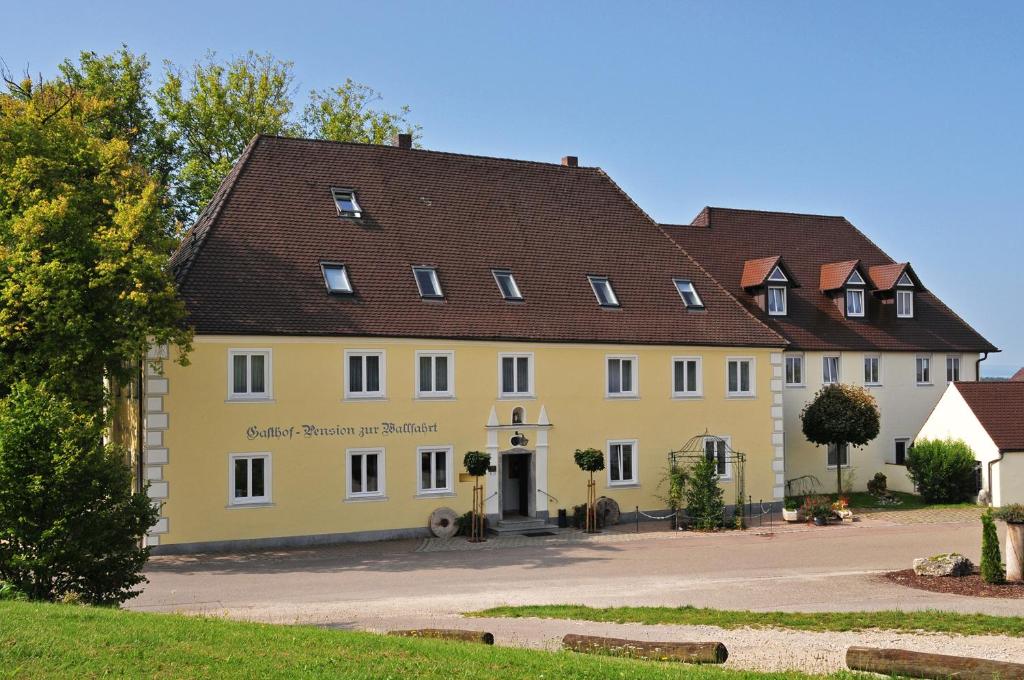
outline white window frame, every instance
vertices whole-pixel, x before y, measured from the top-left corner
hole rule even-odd
[[[837,384],[841,381],[841,356],[839,355],[830,354],[830,355],[822,355],[822,385]],[[826,372],[825,368],[829,359],[834,359],[836,368],[834,380],[830,381],[826,379]]]
[[[726,358],[725,383],[726,398],[752,398],[756,396],[756,358],[747,356],[735,356]],[[729,367],[733,362],[737,363],[737,388],[741,387],[741,373],[739,367],[743,362],[749,363],[749,390],[745,391],[739,389],[736,391],[730,391],[729,386]]]
[[[270,452],[249,452],[247,453],[229,453],[228,458],[228,505],[232,507],[240,507],[272,504],[272,456]],[[247,497],[239,498],[234,495],[235,487],[235,462],[241,459],[264,459],[264,495],[256,497],[251,495],[252,480],[251,475],[251,462],[248,467],[249,473],[248,488],[251,494]]]
[[[703,380],[702,357],[698,356],[672,356],[670,364],[670,374],[671,396],[678,399],[686,399],[699,398],[703,397]],[[696,376],[696,389],[692,391],[676,391],[675,374],[676,364],[681,362],[694,362],[696,365],[695,378]]]
[[[719,479],[723,481],[731,481],[733,477],[733,468],[732,463],[728,458],[728,451],[732,449],[731,444],[731,435],[710,435],[702,438],[702,455],[706,456],[707,442],[722,440],[726,447],[725,474],[718,474]],[[716,471],[717,473],[717,450],[715,453]]]
[[[906,458],[911,448],[912,438],[904,436],[905,437],[895,437],[893,440],[893,444],[891,464],[906,466]],[[904,452],[904,462],[900,464],[897,460],[896,453],[897,445],[901,442],[905,443]]]
[[[240,402],[269,401],[273,400],[273,351],[269,348],[234,348],[228,349],[227,366],[227,400]],[[234,360],[236,356],[246,356],[246,382],[247,388],[251,386],[251,357],[255,355],[264,356],[264,381],[265,391],[256,393],[251,391],[240,393],[234,393]]]
[[[386,500],[386,456],[384,447],[371,448],[356,448],[346,449],[345,454],[346,458],[344,471],[345,479],[346,500]],[[366,483],[365,468],[365,455],[374,454],[378,455],[378,490],[374,492],[352,492],[352,455],[363,455],[362,469],[361,471],[364,488]],[[420,461],[417,455],[417,466]]]
[[[455,352],[451,350],[416,350],[414,364],[414,374],[415,398],[420,399],[453,399],[455,395]],[[431,358],[431,381],[433,386],[435,374],[435,365],[437,357],[443,357],[447,359],[447,377],[448,389],[443,391],[433,390],[423,390],[420,381],[420,364],[422,358]]]
[[[589,275],[587,277],[600,307],[621,307],[620,303],[609,276]],[[609,302],[602,302],[601,296],[598,292],[598,284],[605,286],[608,294]]]
[[[434,300],[443,299],[445,296],[440,282],[437,267],[426,265],[417,265],[412,267],[415,282],[421,299]],[[437,293],[425,293],[421,285],[418,274],[421,270],[430,274],[431,282]]]
[[[866,293],[864,288],[846,288],[845,293],[845,300],[846,316],[853,318],[863,318],[866,314]],[[850,303],[851,295],[860,298],[860,311],[856,313],[850,311]]]
[[[877,354],[865,354],[863,358],[864,364],[864,384],[867,386],[880,386],[883,384],[881,367],[881,355]],[[875,360],[876,376],[876,380],[872,381],[868,381],[867,366],[869,360]]]
[[[503,299],[511,301],[522,301],[524,298],[512,271],[509,269],[492,269],[492,275]],[[500,277],[507,277],[514,295],[506,296],[500,281]]]
[[[614,354],[605,355],[605,386],[606,398],[612,399],[629,398],[635,398],[639,396],[638,375],[638,359],[637,355]],[[621,385],[621,361],[630,361],[630,378],[632,389],[627,391],[612,392],[610,383],[611,369],[611,362],[617,359],[620,363],[620,387]]]
[[[783,384],[787,387],[806,387],[806,367],[805,356],[802,354],[785,354],[783,362]],[[800,372],[800,381],[796,382],[789,382],[789,365],[790,361],[798,363]]]
[[[416,448],[416,475],[417,495],[426,497],[442,495],[450,495],[454,493],[453,475],[454,471],[454,447],[450,445],[440,445],[438,446],[421,446]],[[444,452],[446,459],[446,486],[442,488],[436,488],[424,489],[422,485],[422,474],[421,461],[423,453],[439,453]],[[431,476],[434,478],[436,467],[431,465]]]
[[[609,461],[607,468],[607,485],[610,487],[634,487],[639,486],[638,440],[634,439],[620,439],[606,441]],[[613,445],[629,445],[631,448],[631,479],[627,480],[621,479],[617,481],[611,479],[611,466],[612,448]],[[619,467],[621,477],[622,469],[621,464]]]
[[[498,354],[497,369],[498,398],[503,400],[526,399],[531,399],[535,397],[535,361],[533,352],[506,352]],[[506,358],[528,358],[528,373],[529,389],[525,392],[503,392],[503,360]],[[514,380],[518,373],[518,367],[514,365]]]
[[[358,202],[355,190],[349,188],[331,187],[332,198],[340,217],[361,218],[362,214],[362,210]],[[353,207],[352,211],[343,210],[339,202],[339,195],[345,195],[346,193],[349,197]]]
[[[696,289],[696,287],[692,280],[680,278],[673,278],[673,284],[677,292],[680,296],[686,309],[704,309],[704,304],[701,297]],[[682,286],[689,286],[688,292],[692,294],[696,301],[692,304],[687,302]]]
[[[962,363],[960,355],[946,355],[946,383],[961,381],[961,373]],[[952,380],[950,375],[951,371],[955,366],[955,376]]]
[[[344,399],[349,400],[378,400],[386,398],[387,374],[386,350],[354,349],[345,349],[344,354],[343,379],[344,385]],[[371,392],[365,390],[356,392],[351,391],[350,374],[350,358],[356,356],[363,357],[363,387],[366,386],[365,356],[379,356],[379,390]]]
[[[766,293],[766,310],[770,316],[783,316],[787,315],[788,307],[788,286],[768,286]],[[772,310],[772,291],[781,291],[781,309]]]
[[[352,295],[354,290],[350,273],[346,264],[335,262],[323,261],[319,263],[327,292],[333,295]],[[340,269],[343,275],[347,288],[332,288],[327,273],[327,269]]]
[[[852,452],[849,444],[844,444],[847,458],[847,462],[845,465],[841,465],[842,469],[850,469],[852,466]],[[826,446],[826,470],[835,470],[837,466],[828,464],[828,448],[834,445],[830,444]],[[841,463],[841,456],[838,455],[838,449],[837,451],[837,463]]]
[[[914,290],[903,290],[897,289],[895,302],[896,306],[896,312],[897,318],[914,318]],[[906,299],[906,304],[901,303],[901,298]]]
[[[918,354],[915,358],[915,384],[919,386],[929,386],[933,385],[932,366],[932,355],[928,354]],[[922,381],[920,378],[922,361],[927,362],[924,365],[927,372],[926,379]]]

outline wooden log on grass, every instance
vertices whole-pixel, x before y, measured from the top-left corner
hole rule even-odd
[[[703,663],[722,664],[728,659],[728,651],[722,642],[654,642],[612,638],[586,635],[568,634],[563,637],[563,648],[579,652],[594,653],[645,659],[691,663]]]
[[[866,671],[886,675],[939,680],[950,678],[961,680],[1024,680],[1024,664],[919,652],[897,649],[872,648],[852,646],[847,649],[846,664],[851,670]]]
[[[494,645],[494,636],[488,632],[471,630],[423,628],[425,629],[394,630],[389,632],[389,635],[407,637],[427,638],[470,642]]]

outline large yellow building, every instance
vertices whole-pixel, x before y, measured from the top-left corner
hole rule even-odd
[[[405,138],[395,147],[258,137],[246,150],[172,261],[197,334],[188,365],[177,364],[176,348],[154,348],[147,363],[142,474],[162,513],[148,540],[161,552],[427,535],[427,517],[440,506],[469,510],[472,483],[461,478],[463,453],[475,449],[492,454],[485,495],[492,526],[533,527],[585,500],[586,476],[573,463],[573,450],[595,446],[605,452],[607,467],[599,476],[598,493],[615,499],[624,511],[665,509],[667,455],[690,441],[716,461],[730,502],[741,474],[748,496],[774,502],[783,496],[783,338],[741,306],[599,169],[578,167],[573,157],[555,165],[413,150]],[[746,454],[742,471],[727,451]]]

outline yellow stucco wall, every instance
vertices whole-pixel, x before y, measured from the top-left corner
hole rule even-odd
[[[585,499],[585,475],[573,464],[573,450],[592,446],[607,451],[607,440],[637,440],[639,484],[633,488],[609,488],[606,472],[598,475],[598,493],[616,498],[623,510],[664,508],[659,487],[666,465],[666,453],[705,431],[730,437],[733,448],[747,453],[746,490],[755,500],[777,498],[781,482],[781,447],[772,446],[781,422],[781,395],[778,388],[780,352],[764,349],[532,344],[398,339],[226,337],[198,336],[187,368],[165,361],[163,375],[149,373],[147,407],[166,413],[166,429],[147,431],[146,477],[152,482],[151,495],[163,501],[163,521],[155,531],[153,543],[167,544],[392,530],[426,526],[428,514],[437,507],[449,506],[461,513],[471,508],[471,482],[457,482],[465,450],[488,450],[488,422],[492,408],[501,424],[509,424],[514,406],[525,408],[525,423],[537,423],[543,406],[550,428],[521,427],[531,440],[528,449],[547,437],[547,493],[559,500],[537,508],[555,515],[558,508],[569,508]],[[229,507],[229,453],[269,452],[272,456],[272,504],[261,507]],[[249,348],[272,350],[272,401],[233,402],[228,399],[228,351]],[[384,350],[386,354],[386,399],[367,401],[344,400],[344,350]],[[384,447],[386,501],[345,501],[346,449]],[[451,350],[455,358],[455,398],[448,400],[415,399],[415,351]],[[454,497],[417,497],[417,446],[450,445],[454,452]],[[534,355],[535,398],[498,399],[498,355],[502,352],[530,352]],[[605,362],[608,354],[636,355],[639,397],[619,400],[605,396]],[[701,356],[703,397],[679,399],[671,397],[671,357]],[[755,397],[726,398],[726,358],[751,356],[755,361]],[[381,423],[436,423],[436,430],[424,434],[384,433]],[[355,428],[349,435],[304,436],[303,425]],[[289,437],[252,437],[248,432],[277,427],[295,433]],[[508,449],[511,430],[493,430],[500,450]],[[730,484],[725,484],[727,504],[735,497]],[[146,418],[162,424],[165,419],[152,412]]]

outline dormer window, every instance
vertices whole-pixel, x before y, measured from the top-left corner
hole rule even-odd
[[[344,264],[330,263],[321,263],[321,268],[326,287],[329,293],[338,294],[351,294],[353,291],[347,268]]]
[[[912,318],[914,315],[914,284],[905,271],[898,280],[896,285],[897,289],[895,294],[897,315],[898,318]]]
[[[684,303],[684,306],[689,309],[702,309],[704,306],[701,299],[696,290],[693,283],[689,280],[681,279],[674,279],[674,284]]]
[[[605,307],[619,307],[619,302],[608,277],[596,276],[587,276],[600,306]]]
[[[865,285],[865,281],[859,272],[855,269],[851,274],[847,281],[847,285]]]
[[[864,302],[864,290],[859,288],[851,288],[846,290],[846,315],[849,317],[865,317]]]
[[[523,297],[511,271],[505,270],[491,270],[503,298],[507,300],[522,300]]]
[[[432,267],[418,266],[413,268],[414,275],[421,298],[434,299],[443,298],[443,293],[439,281],[436,269]]]
[[[333,188],[332,193],[339,215],[343,217],[356,218],[360,218],[362,211],[356,199],[355,190],[349,189]]]
[[[767,289],[767,310],[769,315],[776,316],[782,316],[787,314],[787,286],[769,286]]]
[[[776,266],[771,273],[767,278],[767,281],[775,283],[778,282],[784,283],[788,283],[788,279],[780,267]]]

